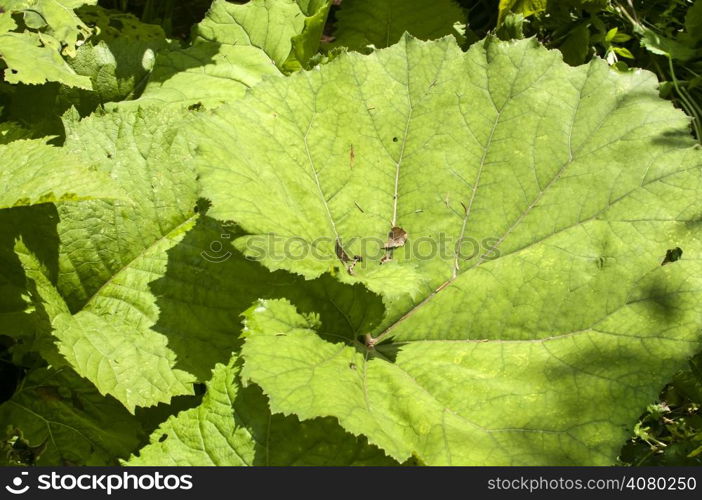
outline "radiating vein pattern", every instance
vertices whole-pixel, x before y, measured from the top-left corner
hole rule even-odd
[[[257,86],[240,102],[203,117],[193,125],[203,192],[213,203],[212,216],[238,222],[246,233],[240,247],[263,235],[277,235],[279,243],[260,259],[270,269],[285,269],[313,278],[330,271],[341,281],[359,281],[385,298],[386,318],[368,333],[384,342],[369,350],[337,342],[329,328],[281,301],[248,313],[243,375],[262,387],[274,412],[293,413],[303,419],[334,415],[349,432],[364,435],[399,461],[413,455],[430,464],[516,464],[613,463],[625,430],[670,376],[699,346],[702,276],[696,230],[702,208],[697,195],[702,186],[700,150],[694,147],[685,115],[658,98],[655,76],[646,72],[617,73],[600,59],[579,67],[564,65],[558,52],[541,48],[532,39],[507,43],[488,38],[462,53],[451,38],[429,43],[406,37],[393,47],[367,55],[345,54],[319,69]],[[388,263],[380,263],[390,224],[399,223],[409,237]],[[348,254],[362,257],[351,275],[338,269],[333,241],[338,236]],[[682,247],[684,259],[661,267],[667,249]],[[284,252],[287,240],[317,250],[294,256]],[[398,283],[417,285],[413,296],[397,296]]]

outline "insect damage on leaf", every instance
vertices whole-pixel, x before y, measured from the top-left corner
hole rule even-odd
[[[403,247],[407,239],[407,232],[402,228],[398,226],[393,225],[392,229],[388,234],[388,239],[383,248],[387,251],[380,261],[381,265],[386,263],[392,260],[392,250],[396,248]]]
[[[407,239],[407,232],[402,228],[394,225],[388,235],[388,239],[384,246],[385,249],[391,249],[401,247],[404,245]]]
[[[351,261],[351,259],[343,248],[339,240],[337,240],[335,244],[335,251],[337,256],[342,262],[346,263]]]
[[[680,260],[682,256],[683,252],[680,247],[675,247],[677,248],[667,250],[666,254],[662,262],[661,261],[661,266]]]
[[[354,268],[357,263],[362,261],[363,259],[361,256],[357,255],[350,257],[343,248],[340,241],[337,239],[335,246],[335,251],[337,256],[342,262],[346,264],[346,269],[349,274],[352,275],[354,274]]]

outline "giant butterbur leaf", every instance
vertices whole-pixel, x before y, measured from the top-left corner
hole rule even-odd
[[[291,51],[283,65],[283,70],[287,73],[308,67],[311,60],[317,53],[319,48],[327,17],[332,4],[332,0],[295,0],[304,16],[304,22],[303,27],[299,34],[295,34],[291,39]]]
[[[192,45],[186,48],[179,47],[160,53],[152,74],[139,104],[176,105],[199,103],[208,106],[236,100],[249,88],[267,76],[280,76],[283,69],[290,71],[302,67],[318,48],[321,30],[329,8],[329,0],[254,0],[243,5],[217,0],[212,5],[204,20],[194,27],[194,37]]]
[[[4,451],[0,462],[4,465],[117,465],[117,458],[126,458],[130,451],[142,440],[140,423],[112,398],[106,398],[99,394],[92,385],[65,367],[60,369],[39,369],[32,371],[8,401],[0,405],[0,450]],[[12,449],[3,449],[7,438]]]
[[[12,310],[3,317],[7,331],[19,342],[12,349],[16,358],[29,351],[39,352],[52,366],[77,373],[92,383],[91,398],[99,400],[98,392],[106,396],[104,410],[109,415],[117,401],[134,413],[136,406],[151,406],[191,392],[193,381],[207,380],[215,363],[228,361],[232,352],[240,346],[240,314],[258,297],[290,297],[301,310],[311,313],[333,327],[332,335],[359,336],[376,322],[382,313],[382,302],[362,287],[343,286],[330,276],[311,282],[285,272],[272,273],[259,264],[245,259],[227,243],[229,230],[206,216],[206,204],[197,202],[195,177],[188,165],[191,156],[181,137],[171,128],[183,114],[178,112],[134,113],[122,110],[81,120],[66,116],[67,141],[64,148],[76,159],[92,158],[103,175],[108,173],[120,187],[129,192],[134,201],[87,201],[80,204],[60,202],[45,214],[20,212],[28,221],[46,214],[46,224],[25,235],[18,228],[15,252],[24,274],[12,273],[8,282],[27,296],[25,302],[14,300]],[[218,365],[203,404],[164,424],[153,444],[142,452],[139,463],[314,464],[350,463],[394,464],[382,451],[345,432],[330,418],[301,423],[293,417],[271,416],[258,387],[241,388],[237,374],[240,367]],[[43,418],[53,418],[48,410],[17,409],[14,400],[0,405],[0,420],[18,428],[30,449],[45,446]],[[72,434],[64,431],[59,442],[49,444],[45,463],[71,460],[62,448]],[[122,457],[130,442],[111,451],[112,457]],[[47,426],[71,422],[62,414]],[[92,414],[85,425],[105,425]],[[222,429],[222,434],[199,434],[204,429]],[[27,424],[25,415],[34,410],[39,416]],[[44,249],[50,255],[36,255],[27,247]],[[191,447],[202,438],[204,443],[197,451]],[[123,416],[127,410],[114,409],[114,414]],[[24,392],[25,400],[35,394]]]
[[[66,85],[86,89],[91,89],[90,79],[75,73],[61,55],[75,56],[78,45],[92,34],[91,29],[76,16],[74,9],[86,4],[95,4],[96,0],[6,0],[0,10],[0,56],[7,66],[4,75],[6,82],[13,83],[42,84],[47,81],[59,82]],[[12,18],[12,14],[22,15],[25,29],[21,32],[16,31],[17,25]]]
[[[170,418],[151,435],[151,443],[128,461],[128,465],[226,466],[241,465],[384,465],[395,464],[383,452],[367,444],[363,438],[356,438],[344,432],[332,418],[301,422],[294,417],[270,416],[265,398],[254,385],[243,389],[238,381],[241,362],[234,355],[227,365],[218,364],[214,369],[201,405]]]
[[[157,25],[142,23],[133,15],[101,8],[87,6],[79,10],[81,18],[95,26],[96,35],[78,49],[75,57],[69,61],[70,66],[80,75],[86,76],[91,79],[93,90],[88,92],[76,89],[59,88],[58,102],[60,106],[57,115],[62,113],[73,104],[83,116],[92,112],[101,104],[112,101],[118,101],[138,95],[142,90],[154,65],[156,54],[165,48],[167,43],[163,29]]]
[[[60,118],[70,107],[75,107],[82,116],[86,116],[108,102],[134,98],[142,92],[154,65],[156,54],[168,46],[164,33],[160,26],[143,23],[132,15],[99,7],[86,6],[78,11],[82,19],[93,27],[95,34],[79,47],[75,56],[64,61],[56,51],[47,54],[57,57],[62,64],[79,78],[86,81],[89,86],[80,88],[68,85],[62,80],[56,80],[65,84],[29,85],[18,85],[14,87],[5,111],[7,117],[22,122],[26,127],[34,129],[35,135],[48,134],[63,135]],[[47,66],[22,53],[19,62],[34,71],[47,71]]]
[[[41,246],[17,229],[29,248],[46,247],[52,255],[22,259],[25,274],[15,273],[7,278],[14,290],[24,287],[24,274],[34,281],[30,296],[33,308],[45,310],[58,351],[77,373],[91,381],[104,394],[112,395],[129,409],[170,401],[173,396],[191,393],[195,380],[207,380],[215,363],[228,361],[230,353],[239,345],[240,315],[257,297],[288,297],[304,310],[315,311],[347,336],[359,335],[379,317],[383,305],[362,287],[344,287],[330,277],[310,283],[288,273],[272,274],[261,265],[243,258],[228,242],[231,231],[205,215],[206,205],[198,203],[198,187],[190,150],[176,126],[189,111],[137,112],[121,110],[79,120],[74,116],[66,116],[67,141],[60,151],[77,162],[93,160],[100,175],[109,175],[123,192],[129,192],[131,200],[93,200],[80,203],[58,203],[51,216],[54,226],[51,234],[41,240]],[[19,331],[17,337],[32,338],[45,347],[46,334],[22,331],[25,305],[15,292],[7,326]],[[37,276],[38,260],[47,268],[47,280]]]
[[[2,57],[7,67],[4,71],[4,79],[9,83],[43,84],[48,81],[60,82],[66,85],[86,89],[91,89],[91,83],[89,78],[76,74],[60,55],[53,47],[46,47],[37,35],[30,33],[20,33],[9,32],[0,34],[0,40],[3,50]]]
[[[400,462],[413,454],[431,464],[611,464],[629,426],[666,381],[699,346],[701,269],[698,258],[702,158],[689,134],[689,123],[682,113],[657,97],[655,76],[647,72],[615,73],[600,59],[574,69],[564,64],[558,52],[544,50],[532,40],[505,43],[490,38],[462,53],[451,38],[429,43],[407,38],[395,46],[368,56],[345,54],[318,70],[260,84],[235,106],[217,109],[194,125],[204,194],[213,201],[210,216],[237,222],[247,234],[235,244],[271,268],[284,268],[312,278],[332,269],[342,281],[361,281],[384,296],[388,310],[383,323],[367,330],[365,338],[334,332],[334,325],[315,323],[285,302],[271,301],[248,312],[243,375],[262,387],[274,411],[309,418],[334,415],[350,433],[363,434]],[[414,297],[397,294],[397,276],[412,281],[420,292]],[[682,259],[661,265],[669,249],[682,248]],[[251,249],[265,235],[273,242],[262,252]]]
[[[211,42],[232,46],[243,45],[261,48],[273,63],[281,69],[291,54],[295,54],[293,38],[303,35],[310,40],[311,46],[299,53],[307,59],[316,51],[321,33],[321,26],[311,31],[308,19],[319,14],[323,25],[331,0],[254,0],[244,5],[240,5],[221,0],[214,0],[206,18],[195,27],[195,44]],[[300,63],[305,64],[304,58]]]
[[[87,201],[83,203],[58,203],[56,211],[59,221],[55,229],[60,245],[55,249],[57,262],[52,283],[36,281],[37,293],[46,304],[46,310],[61,311],[55,303],[57,295],[49,288],[54,285],[65,299],[67,311],[50,318],[58,350],[79,374],[94,383],[101,393],[112,395],[130,409],[169,400],[174,395],[189,394],[194,377],[186,371],[175,368],[176,354],[167,347],[167,337],[147,329],[157,317],[158,309],[146,286],[150,280],[159,277],[168,262],[165,251],[195,223],[196,184],[193,170],[187,166],[189,151],[169,128],[179,114],[152,113],[148,119],[141,113],[116,112],[101,117],[95,116],[79,122],[75,117],[66,117],[67,141],[61,152],[76,161],[93,161],[99,174],[109,176],[123,191],[130,194],[130,201]],[[114,318],[106,318],[107,313],[115,314]]]
[[[0,210],[13,207],[63,201],[72,201],[103,198],[128,200],[129,196],[118,188],[110,178],[88,163],[80,161],[66,153],[63,149],[47,145],[44,140],[17,140],[5,145],[0,145],[0,151],[4,164],[0,174],[0,184],[4,185],[0,200]]]
[[[97,0],[6,0],[3,4],[3,11],[23,13],[26,26],[33,29],[46,29],[51,35],[62,47],[62,52],[70,56],[75,56],[78,41],[88,38],[92,33],[91,29],[77,16],[74,10],[86,4],[91,5],[97,4]]]

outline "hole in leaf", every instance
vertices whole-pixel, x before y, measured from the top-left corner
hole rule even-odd
[[[666,254],[662,262],[661,261],[661,266],[674,262],[678,260],[682,257],[683,251],[680,247],[674,247],[676,248],[667,250]]]
[[[158,441],[160,442],[164,442],[168,437],[168,434],[164,433],[164,434],[160,436]]]
[[[407,239],[407,232],[402,228],[398,226],[393,226],[388,235],[388,239],[384,246],[385,249],[389,249],[401,247],[404,245]]]
[[[398,142],[398,138],[397,137],[393,137],[393,142]]]

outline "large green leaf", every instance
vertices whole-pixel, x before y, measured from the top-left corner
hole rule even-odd
[[[92,33],[91,29],[77,16],[74,10],[86,4],[91,5],[97,4],[97,0],[4,0],[2,9],[7,12],[23,12],[25,24],[30,28],[47,30],[52,37],[61,44],[63,53],[74,57],[79,41],[87,39]]]
[[[292,37],[292,48],[290,53],[283,65],[283,70],[287,73],[298,70],[302,68],[308,68],[312,59],[317,53],[319,49],[322,36],[329,12],[332,4],[332,0],[296,0],[296,1],[305,17],[302,31]]]
[[[369,58],[351,54],[321,70],[262,85],[246,99],[204,115],[193,125],[204,195],[213,201],[212,217],[235,221],[254,237],[241,238],[243,248],[250,251],[263,236],[274,235],[261,259],[271,268],[286,268],[312,278],[346,262],[355,254],[365,259],[354,266],[353,273],[371,284],[386,265],[379,265],[392,225],[409,231],[408,244],[395,250],[393,261],[404,269],[417,267],[433,289],[477,261],[494,260],[493,247],[511,252],[603,211],[623,193],[637,185],[630,147],[643,158],[672,155],[669,169],[685,164],[677,155],[697,162],[695,152],[673,146],[693,146],[684,137],[689,122],[665,102],[653,99],[655,81],[649,73],[616,76],[600,60],[576,71],[563,65],[557,52],[537,48],[534,41],[503,43],[489,41],[463,56],[451,40],[428,45],[412,39]],[[584,208],[570,214],[554,203],[565,192],[578,194],[584,201]],[[682,139],[651,142],[655,133]],[[594,98],[600,87],[608,89],[609,98]],[[588,176],[565,176],[562,172],[586,171]],[[502,202],[498,210],[490,209],[496,198]],[[617,190],[601,188],[616,181]],[[491,166],[511,164],[508,171]],[[571,117],[572,127],[564,124],[564,117]],[[624,185],[619,175],[632,176]],[[347,256],[339,255],[338,242]],[[538,104],[544,111],[532,112]],[[463,82],[458,75],[470,75]]]
[[[30,32],[19,33],[12,31],[17,26],[8,13],[0,13],[0,45],[2,49],[0,55],[7,67],[4,71],[4,80],[10,83],[42,84],[48,81],[60,82],[66,85],[87,89],[92,88],[89,78],[76,74],[61,56],[56,47],[46,43],[38,34]]]
[[[40,157],[45,160],[54,151],[61,156],[53,163],[95,165],[95,174],[113,180],[120,192],[129,193],[130,200],[97,200],[75,203],[58,202],[54,211],[14,208],[2,217],[3,237],[0,253],[3,262],[2,289],[4,333],[33,345],[55,366],[47,335],[58,341],[58,350],[79,374],[89,379],[104,394],[112,394],[131,410],[137,405],[152,405],[178,394],[189,394],[195,378],[187,372],[173,368],[176,356],[167,346],[166,337],[160,334],[146,335],[149,313],[157,315],[157,307],[137,293],[133,298],[136,315],[121,314],[127,301],[116,298],[132,283],[148,283],[151,262],[141,254],[168,249],[168,235],[177,239],[195,219],[197,189],[194,171],[188,167],[189,153],[187,146],[175,139],[176,131],[169,129],[181,115],[151,112],[146,119],[139,113],[124,112],[93,117],[79,122],[76,117],[66,119],[67,141],[63,148],[47,148]],[[21,265],[6,251],[20,237],[32,251],[42,251],[35,261],[20,254]],[[119,314],[113,322],[99,313],[106,309]],[[46,279],[40,279],[34,270],[43,266]],[[55,165],[50,175],[60,175],[61,170]],[[21,146],[24,141],[17,141],[3,147]],[[70,180],[59,179],[53,183],[58,186]],[[21,185],[14,181],[10,186],[17,190]],[[23,314],[28,305],[32,314]]]
[[[142,96],[134,102],[124,101],[120,107],[142,106],[171,106],[180,107],[198,104],[209,106],[215,106],[225,102],[231,102],[243,96],[247,89],[261,81],[264,76],[281,76],[280,72],[267,56],[260,49],[250,46],[233,46],[214,44],[199,44],[187,48],[162,51],[158,56],[153,70]]]
[[[51,319],[49,312],[61,311],[61,300],[54,301],[55,297],[48,297],[52,304],[48,312],[38,291],[46,283],[51,284],[57,273],[57,249],[59,242],[56,227],[58,218],[54,204],[45,203],[31,206],[21,206],[6,210],[0,210],[0,323],[2,327],[1,334],[6,337],[11,337],[14,344],[11,355],[19,365],[23,365],[22,358],[29,352],[38,352],[53,362],[57,361],[55,354],[56,350],[48,331]]]
[[[176,354],[168,348],[168,337],[148,329],[158,317],[158,309],[147,285],[165,272],[168,250],[196,221],[197,186],[188,148],[177,136],[178,113],[135,112],[119,111],[78,121],[74,117],[66,120],[67,139],[64,149],[75,158],[92,158],[102,172],[108,173],[123,190],[130,193],[132,203],[98,201],[79,204],[60,204],[57,209],[60,220],[57,229],[60,241],[56,285],[74,314],[60,314],[53,319],[54,333],[61,353],[79,374],[89,379],[104,394],[111,394],[130,409],[169,401],[172,396],[191,393],[194,376],[175,367]]]
[[[56,369],[36,369],[26,378],[10,399],[0,404],[0,449],[3,453],[0,462],[4,465],[116,465],[119,458],[126,458],[143,438],[139,422],[113,399],[102,397],[93,386],[67,368]],[[3,442],[9,436],[11,449]],[[9,429],[11,435],[5,436]]]
[[[57,241],[55,207],[40,206],[33,209],[15,210],[9,224],[6,218],[0,217],[0,222],[9,233],[7,237],[0,247],[0,258],[3,264],[3,272],[0,278],[4,307],[0,314],[4,325],[3,334],[13,338],[14,344],[11,349],[14,360],[20,365],[35,365],[31,361],[27,363],[25,356],[32,358],[38,354],[53,368],[65,367],[66,361],[59,353],[55,343],[56,339],[51,335],[53,319],[62,314],[70,312],[67,305],[54,286],[53,282],[57,271],[55,267]],[[29,223],[34,226],[24,234],[15,226],[22,226]],[[8,240],[15,241],[13,254],[8,253]],[[28,248],[27,244],[40,250],[35,254]]]
[[[282,70],[291,71],[305,65],[319,46],[321,27],[329,9],[329,1],[277,0],[253,0],[243,5],[230,3],[223,0],[215,0],[203,21],[195,26],[192,46],[185,48],[177,47],[159,54],[156,64],[139,104],[179,105],[200,103],[209,107],[241,98],[246,90],[268,76],[280,76]]]
[[[241,329],[239,315],[258,297],[289,297],[304,310],[316,310],[348,335],[359,335],[379,319],[382,307],[379,300],[360,287],[343,287],[331,278],[310,283],[286,273],[272,274],[257,263],[244,259],[229,243],[231,231],[203,215],[207,205],[198,203],[198,188],[190,150],[182,136],[188,136],[187,129],[178,125],[189,112],[117,111],[80,120],[75,117],[66,117],[67,140],[61,151],[76,161],[91,159],[102,174],[108,174],[121,189],[131,195],[132,202],[92,200],[79,204],[59,203],[51,217],[54,227],[40,243],[33,241],[18,228],[9,225],[7,246],[12,247],[12,241],[21,236],[30,248],[46,248],[49,254],[39,259],[47,269],[48,280],[34,280],[35,292],[29,293],[32,306],[58,312],[47,316],[60,352],[78,373],[93,382],[102,393],[114,396],[130,410],[167,401],[173,396],[191,393],[194,380],[207,380],[215,363],[226,362],[239,343],[236,333]],[[13,305],[8,311],[8,329],[15,328],[19,336],[43,341],[46,337],[32,331],[22,334],[24,328],[35,328],[35,324],[24,325],[22,312],[27,306],[20,298],[29,266],[25,265],[24,273],[11,273],[7,279]],[[70,312],[62,311],[53,287],[59,291]]]
[[[91,159],[100,171],[106,173],[126,192],[130,193],[132,203],[91,202],[80,205],[61,204],[58,208],[61,221],[59,228],[63,249],[59,286],[66,296],[72,310],[80,309],[114,275],[125,268],[146,249],[155,245],[172,231],[178,232],[183,224],[194,221],[198,189],[194,170],[190,164],[191,152],[178,133],[178,124],[182,119],[182,114],[178,112],[147,110],[95,114],[82,120],[75,115],[65,117],[66,140],[63,150],[77,160]]]
[[[156,54],[167,46],[165,35],[161,27],[143,23],[131,14],[95,7],[87,6],[78,10],[81,18],[95,26],[96,34],[78,49],[75,58],[69,61],[70,66],[80,75],[88,76],[92,83],[92,92],[62,87],[58,97],[61,108],[57,111],[59,115],[72,104],[84,116],[92,112],[100,105],[112,101],[118,101],[138,95],[142,90],[154,65]]]
[[[289,56],[301,55],[300,63],[304,65],[320,44],[321,26],[311,18],[319,15],[323,26],[331,0],[254,0],[243,5],[231,3],[224,0],[215,0],[206,17],[195,29],[195,46],[199,43],[215,43],[232,46],[240,45],[256,47],[262,50],[275,65],[282,69]],[[297,55],[293,47],[293,38],[302,36],[309,39],[310,44],[307,48],[300,48]],[[298,43],[306,43],[299,38]]]
[[[322,419],[300,423],[295,417],[270,416],[265,398],[257,387],[242,388],[239,382],[240,363],[235,355],[227,365],[220,364],[216,366],[201,405],[169,418],[151,435],[151,443],[128,461],[127,465],[222,466],[245,465],[281,466],[302,465],[392,465],[396,463],[374,447],[368,446],[364,438],[356,438],[344,432],[332,418]]]
[[[462,35],[456,25],[466,25],[466,15],[454,0],[388,0],[380,2],[373,0],[345,0],[338,11],[334,45],[347,47],[353,50],[364,51],[369,46],[384,48],[396,43],[405,32],[424,40],[434,39],[449,35],[453,35],[460,39]]]
[[[76,74],[64,60],[61,55],[75,56],[77,47],[92,34],[91,29],[77,17],[73,10],[85,4],[94,4],[97,0],[6,0],[0,10],[0,56],[8,67],[4,72],[5,80],[9,83],[41,84],[48,81],[59,82],[66,85],[86,89],[91,89],[90,79]],[[22,14],[26,30],[22,32],[15,32],[17,26],[11,14]]]
[[[701,248],[695,233],[702,208],[695,193],[702,186],[700,150],[694,148],[686,116],[658,98],[655,77],[648,72],[614,73],[601,59],[573,69],[562,62],[559,52],[542,49],[532,40],[505,43],[489,39],[463,54],[451,39],[429,44],[408,38],[396,46],[370,55],[344,54],[319,70],[259,85],[243,100],[205,115],[196,126],[203,194],[214,202],[210,216],[238,222],[249,235],[237,242],[243,246],[268,233],[316,250],[300,259],[279,243],[261,260],[271,268],[283,267],[313,277],[357,254],[354,276],[381,293],[395,294],[395,284],[373,274],[378,269],[414,269],[425,281],[420,297],[386,300],[390,310],[384,323],[370,332],[366,355],[353,337],[345,336],[348,345],[321,340],[294,310],[279,306],[264,314],[244,346],[245,374],[269,394],[274,412],[294,413],[302,418],[335,415],[349,432],[363,434],[400,461],[415,453],[427,463],[611,463],[632,422],[670,376],[699,345],[701,267],[696,257]],[[390,226],[403,227],[409,239],[393,253],[394,266],[379,263]],[[685,252],[681,261],[661,266],[667,250],[679,247]]]
[[[0,123],[0,144],[5,144],[21,139],[27,139],[31,138],[31,131],[14,122],[9,121]]]
[[[0,152],[4,164],[0,174],[0,184],[5,187],[0,195],[0,210],[13,207],[63,201],[72,201],[101,198],[110,199],[128,199],[128,195],[117,187],[108,176],[91,166],[89,158],[81,161],[67,154],[63,149],[47,145],[45,140],[17,140],[5,145],[0,144]]]
[[[94,383],[101,392],[113,395],[132,411],[135,406],[149,406],[177,395],[190,393],[189,384],[196,380],[207,380],[209,371],[216,362],[226,361],[230,353],[240,345],[236,332],[241,331],[239,315],[257,297],[291,297],[303,310],[320,312],[328,324],[336,325],[332,335],[359,336],[378,321],[382,308],[378,299],[372,297],[360,287],[343,287],[330,278],[310,283],[285,273],[272,274],[260,265],[245,259],[228,243],[228,231],[205,217],[195,216],[169,231],[152,245],[132,247],[137,254],[119,270],[106,278],[74,315],[61,314],[54,321],[54,337],[59,340],[59,350],[76,370]],[[94,225],[80,226],[66,220],[59,225],[59,235],[68,240],[60,255],[62,272],[68,276],[59,278],[59,287],[66,291],[79,282],[93,290],[97,284],[86,278],[91,270],[98,275],[107,271],[98,264],[70,267],[91,258],[122,257],[101,246],[101,239],[110,235],[94,235]],[[94,212],[76,210],[72,213],[109,213],[101,210]],[[66,215],[65,207],[58,212]]]
[[[53,83],[38,85],[20,84],[1,88],[9,97],[4,116],[24,124],[38,135],[64,135],[60,118],[70,107],[75,107],[82,116],[86,116],[105,103],[134,98],[142,92],[154,64],[156,54],[167,46],[165,35],[160,26],[141,23],[132,15],[91,6],[86,6],[77,10],[84,21],[94,27],[95,35],[79,47],[75,57],[67,60],[67,67],[81,78],[86,78],[92,90]]]

